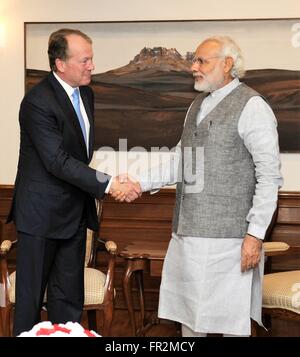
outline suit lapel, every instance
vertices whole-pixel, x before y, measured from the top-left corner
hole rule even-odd
[[[51,72],[48,77],[49,81],[52,86],[54,90],[55,95],[58,102],[67,119],[71,122],[76,131],[79,141],[79,142],[83,149],[86,154],[87,154],[86,150],[86,146],[81,128],[75,111],[69,97],[66,92]]]

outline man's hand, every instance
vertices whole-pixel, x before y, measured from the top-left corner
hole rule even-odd
[[[246,234],[243,241],[241,249],[241,271],[244,272],[251,269],[255,268],[258,264],[260,260],[262,245],[262,240],[258,239],[253,236]]]
[[[137,198],[141,196],[142,193],[140,185],[137,181],[135,181],[126,174],[121,174],[113,179],[109,192],[113,198],[117,201],[121,202],[125,201],[127,202],[131,202]]]

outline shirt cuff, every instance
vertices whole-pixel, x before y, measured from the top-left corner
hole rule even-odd
[[[111,183],[112,185],[113,178],[112,176],[105,190],[105,194],[108,194],[110,189]]]
[[[159,189],[152,189],[154,190],[150,190],[150,194],[152,195],[157,193],[161,190]]]
[[[146,192],[151,190],[152,188],[152,183],[151,183],[146,175],[137,175],[133,178],[139,182],[142,192]]]
[[[248,228],[247,233],[259,239],[263,240],[265,236],[266,230],[266,228],[264,227],[259,226],[253,223],[249,223],[249,224]]]

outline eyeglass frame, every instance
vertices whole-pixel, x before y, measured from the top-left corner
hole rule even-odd
[[[200,56],[201,57],[194,57],[192,60],[192,64],[193,64],[197,63],[198,65],[203,66],[205,64],[207,64],[210,59],[219,58],[225,58],[225,56],[218,55],[220,56],[214,56],[205,58]]]

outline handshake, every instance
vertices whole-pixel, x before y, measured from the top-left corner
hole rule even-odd
[[[142,191],[139,182],[138,182],[134,180],[126,174],[122,174],[118,176],[117,176],[112,179],[112,182],[109,191],[109,193],[116,201],[121,202],[125,201],[127,202],[131,202],[142,195]]]

